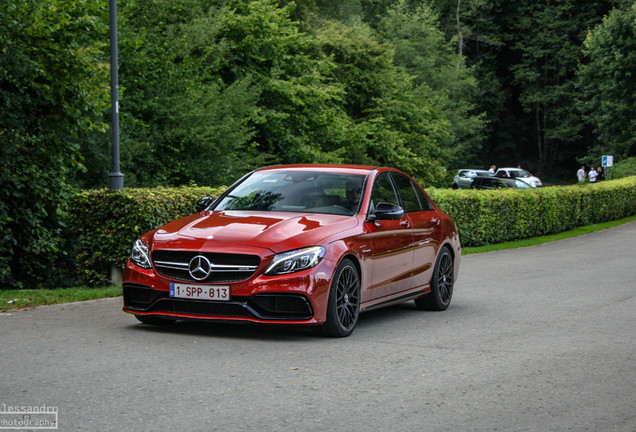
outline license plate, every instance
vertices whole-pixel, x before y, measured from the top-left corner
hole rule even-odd
[[[169,296],[175,298],[183,298],[203,300],[230,301],[230,286],[208,286],[187,284],[171,283],[170,286]]]

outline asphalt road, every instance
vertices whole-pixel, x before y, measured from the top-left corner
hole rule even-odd
[[[0,406],[53,406],[58,408],[59,430],[106,431],[515,431],[636,431],[636,222],[616,228],[541,246],[464,257],[451,308],[441,313],[417,311],[411,303],[363,314],[354,335],[343,339],[322,339],[303,329],[185,323],[164,329],[145,326],[121,311],[121,298],[46,307],[0,314]]]

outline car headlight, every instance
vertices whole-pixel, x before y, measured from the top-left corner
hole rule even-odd
[[[267,275],[275,275],[286,274],[303,270],[313,267],[318,264],[323,257],[325,253],[324,247],[319,246],[315,246],[277,254],[276,254],[270,265],[264,273]]]
[[[131,262],[132,262],[138,266],[147,269],[151,269],[150,255],[148,247],[139,239],[133,244],[132,251],[130,257]]]

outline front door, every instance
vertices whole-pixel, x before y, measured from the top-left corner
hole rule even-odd
[[[434,235],[436,229],[441,221],[425,194],[420,190],[418,186],[405,175],[397,173],[392,173],[392,177],[401,199],[401,204],[409,218],[412,227],[414,251],[412,269],[412,284],[409,288],[418,288],[427,286],[431,279],[437,251],[439,247],[439,241]]]
[[[409,289],[411,285],[413,254],[413,237],[410,219],[406,216],[401,220],[386,220],[367,222],[367,230],[372,246],[372,252],[369,258],[373,261],[371,282],[369,286],[371,293],[371,299],[376,299]],[[383,202],[399,205],[399,201],[388,173],[381,173],[376,177],[373,187],[371,198],[370,210],[373,210],[378,203]]]

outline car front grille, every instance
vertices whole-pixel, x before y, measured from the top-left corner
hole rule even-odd
[[[161,275],[168,278],[188,282],[223,283],[235,282],[245,280],[252,276],[260,263],[260,258],[255,255],[233,254],[216,253],[192,251],[180,251],[158,250],[152,253],[152,258],[156,271]],[[210,273],[205,279],[194,279],[191,275],[189,269],[190,261],[197,256],[204,256],[212,265]]]
[[[123,288],[124,298],[124,307],[132,311],[160,313],[167,313],[209,316],[220,319],[224,317],[241,318],[253,318],[263,320],[307,320],[313,316],[313,310],[309,301],[304,296],[295,294],[261,294],[250,297],[240,296],[233,296],[230,302],[208,301],[174,298],[169,297],[168,292],[158,291],[145,286],[133,284],[124,284]]]

